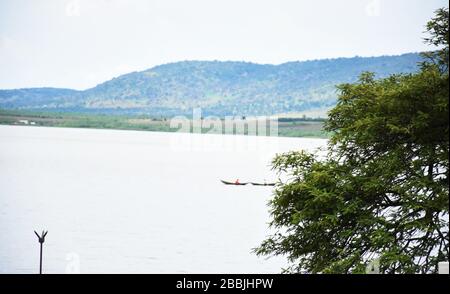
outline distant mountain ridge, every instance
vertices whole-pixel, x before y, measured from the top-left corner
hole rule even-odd
[[[220,116],[233,115],[269,115],[281,113],[299,112],[330,107],[335,104],[337,96],[335,85],[355,81],[363,71],[375,72],[378,78],[397,73],[409,73],[417,71],[419,63],[422,59],[419,53],[411,53],[396,56],[363,57],[328,59],[299,62],[292,62],[276,65],[226,61],[185,61],[161,65],[142,71],[125,74],[86,90],[81,91],[55,88],[36,88],[5,90],[0,90],[0,108],[72,112],[83,112],[130,114],[146,114],[158,116],[190,115],[193,108],[201,107],[203,114]]]

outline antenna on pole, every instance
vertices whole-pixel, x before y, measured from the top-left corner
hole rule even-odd
[[[40,261],[39,274],[42,274],[42,255],[43,243],[45,242],[45,238],[48,232],[49,231],[42,231],[42,233],[40,236],[35,230],[34,232],[38,238],[38,240],[40,244]]]

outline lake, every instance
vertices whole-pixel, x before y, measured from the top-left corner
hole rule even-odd
[[[107,130],[55,128],[16,126],[0,126],[0,273],[36,273],[39,269],[39,243],[33,231],[49,230],[43,249],[43,273],[279,273],[286,264],[284,257],[268,258],[257,257],[251,251],[269,234],[268,223],[270,219],[267,203],[272,196],[273,186],[226,186],[219,179],[231,180],[269,182],[277,180],[276,174],[270,170],[270,161],[276,153],[302,149],[313,150],[326,144],[326,140],[318,139],[186,134]]]

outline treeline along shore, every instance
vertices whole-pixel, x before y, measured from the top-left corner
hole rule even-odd
[[[6,110],[0,109],[0,125],[16,125],[56,127],[79,128],[113,129],[124,130],[132,130],[162,132],[176,132],[185,131],[189,132],[189,130],[183,130],[178,124],[171,122],[172,118],[168,117],[160,117],[141,115],[122,115],[100,114],[64,113],[55,112],[14,110]],[[278,136],[287,137],[298,137],[327,138],[329,134],[323,130],[324,118],[313,118],[305,116],[297,117],[283,117],[275,120],[278,126]],[[236,131],[236,128],[225,126],[228,122],[224,118],[220,120],[224,127],[220,129],[214,128],[206,121],[202,124],[201,133],[210,134],[237,134],[249,135],[247,127],[240,131]],[[239,117],[238,120],[245,121],[250,121],[250,118],[243,117]],[[258,132],[257,135],[265,135]]]

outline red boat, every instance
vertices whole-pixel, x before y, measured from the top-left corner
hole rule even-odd
[[[222,183],[226,185],[245,185],[249,184],[245,182],[246,183],[242,183],[237,180],[238,181],[232,182],[221,180]]]

